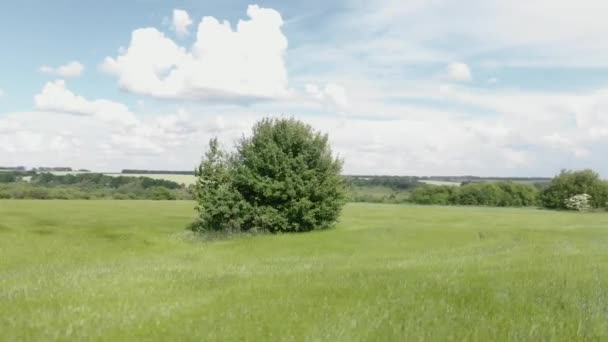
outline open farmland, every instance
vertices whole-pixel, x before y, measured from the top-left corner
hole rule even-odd
[[[246,236],[207,241],[183,231],[192,218],[193,202],[111,201],[0,201],[0,339],[7,340],[220,340],[528,340],[608,340],[608,248],[608,214],[600,213],[585,214],[527,209],[507,209],[348,204],[336,229],[306,234]]]
[[[420,180],[419,182],[430,185],[438,185],[455,186],[459,186],[462,184],[459,182],[444,181],[426,180]]]

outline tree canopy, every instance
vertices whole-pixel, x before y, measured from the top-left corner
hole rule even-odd
[[[605,207],[608,201],[608,184],[600,178],[599,174],[591,170],[574,171],[564,170],[554,178],[542,192],[540,197],[543,206],[547,208],[558,209],[567,209],[567,200],[574,196],[586,194],[590,196],[589,202],[593,208],[600,208]]]
[[[211,140],[208,151],[197,170],[198,219],[192,226],[195,230],[204,231],[232,230],[245,231],[255,230],[273,232],[300,232],[326,228],[336,221],[345,199],[345,182],[341,175],[342,162],[332,155],[327,136],[316,131],[310,126],[294,119],[285,119],[264,119],[253,126],[252,136],[244,138],[238,143],[236,151],[229,155],[219,149],[219,145],[216,139]]]

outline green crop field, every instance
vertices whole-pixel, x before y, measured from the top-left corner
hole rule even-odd
[[[104,201],[0,201],[0,340],[105,340],[109,341],[132,340],[249,340],[253,341],[294,340],[357,341],[458,340],[479,341],[608,340],[608,213],[583,214],[523,209],[507,209],[348,204],[338,225],[334,229],[306,234],[242,236],[207,241],[183,231],[193,216],[192,202]]]

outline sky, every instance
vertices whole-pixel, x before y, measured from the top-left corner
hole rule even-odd
[[[333,150],[344,162],[344,174],[521,176],[553,176],[561,170],[591,168],[608,178],[608,22],[604,19],[608,4],[605,0],[412,0],[262,1],[162,0],[68,1],[7,0],[0,3],[0,43],[0,166],[66,166],[102,171],[134,169],[192,170],[204,154],[208,140],[216,135],[227,150],[233,148],[237,140],[250,133],[252,124],[264,117],[295,117],[328,134]]]

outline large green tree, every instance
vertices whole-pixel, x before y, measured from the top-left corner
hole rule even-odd
[[[302,232],[329,227],[337,220],[345,198],[345,184],[341,174],[342,162],[332,154],[327,136],[314,130],[308,125],[294,119],[264,119],[255,125],[251,136],[241,139],[233,156],[226,156],[220,151],[215,140],[211,142],[209,151],[199,167],[197,191],[199,221],[194,225],[200,230],[224,230],[228,228],[242,230],[256,230],[274,232]]]

